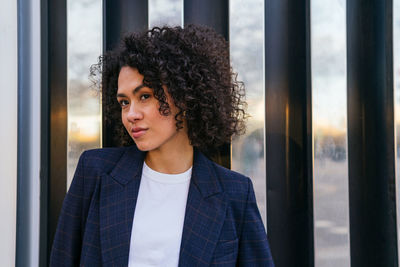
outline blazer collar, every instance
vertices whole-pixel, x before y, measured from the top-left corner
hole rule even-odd
[[[222,188],[218,179],[211,161],[201,152],[196,148],[194,148],[194,154],[192,172],[192,181],[204,198],[206,198],[212,195],[222,192]],[[110,174],[116,181],[122,185],[124,185],[136,178],[141,176],[142,168],[146,152],[140,151],[134,144],[133,146],[127,147],[125,152],[120,159]]]

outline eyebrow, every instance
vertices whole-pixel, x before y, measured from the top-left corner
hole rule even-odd
[[[133,94],[135,94],[141,89],[145,87],[145,86],[146,85],[142,84],[133,89]],[[117,96],[118,97],[126,97],[126,95],[122,93],[118,93]]]

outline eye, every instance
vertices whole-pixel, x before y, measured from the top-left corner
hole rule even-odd
[[[151,95],[149,94],[142,94],[140,97],[141,100],[145,100],[151,97]]]
[[[119,103],[121,107],[127,106],[129,103],[127,100],[120,100]]]

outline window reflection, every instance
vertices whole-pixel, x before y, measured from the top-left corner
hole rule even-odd
[[[149,0],[148,3],[149,17],[148,15],[149,21],[149,28],[156,26],[160,27],[165,25],[172,26],[183,26],[183,0]]]
[[[67,20],[68,38],[67,49],[68,71],[67,75],[68,81],[68,126],[67,189],[68,189],[73,177],[80,154],[85,150],[92,148],[96,148],[101,146],[101,108],[99,88],[94,88],[89,80],[89,69],[92,64],[96,63],[98,57],[102,51],[102,0],[67,0]]]
[[[311,0],[312,62],[313,125],[314,145],[314,204],[315,248],[315,263],[316,267],[339,266],[350,266],[348,202],[348,172],[347,149],[346,58],[346,0]]]
[[[265,111],[264,94],[264,64],[263,60],[264,48],[264,5],[262,0],[230,0],[230,48],[232,65],[235,71],[239,74],[238,79],[245,82],[246,90],[246,98],[248,105],[248,112],[251,116],[248,121],[247,126],[247,131],[245,135],[233,140],[232,145],[232,169],[242,173],[250,177],[253,182],[258,205],[261,215],[266,226],[266,176],[264,148],[265,144],[264,137],[265,133],[264,128]]]

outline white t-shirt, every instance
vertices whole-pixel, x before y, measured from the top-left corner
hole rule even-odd
[[[151,169],[144,162],[142,174],[134,216],[131,237],[129,257],[129,267],[143,267],[153,266],[174,267],[178,266],[181,240],[187,199],[192,168],[180,174],[166,174],[157,172]]]

